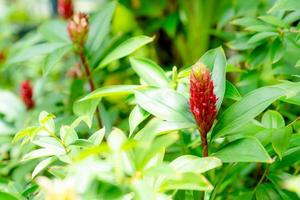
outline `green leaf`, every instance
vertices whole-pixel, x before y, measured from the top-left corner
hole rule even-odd
[[[102,68],[108,64],[114,61],[124,57],[130,54],[138,49],[143,46],[153,41],[154,38],[152,38],[145,36],[138,36],[131,38],[122,43],[114,49],[107,55],[105,56],[96,70]]]
[[[296,68],[300,68],[300,59],[296,62],[295,66]]]
[[[73,110],[76,115],[82,117],[80,120],[83,119],[83,120],[87,125],[87,126],[91,127],[92,126],[92,122],[94,114],[99,103],[100,99],[87,99],[89,100],[81,101],[76,101],[73,106]]]
[[[54,120],[55,116],[52,114],[45,111],[42,111],[39,116],[39,122],[40,126],[45,128],[49,131],[53,133],[55,132],[55,124]]]
[[[55,156],[63,155],[66,153],[62,151],[56,151],[52,149],[41,148],[41,149],[34,150],[24,155],[23,160],[24,161],[25,161],[38,158],[50,156],[57,155]]]
[[[289,126],[285,127],[276,129],[272,132],[272,145],[274,150],[278,155],[281,160],[283,156],[283,155],[287,149],[289,144],[290,139],[292,135],[293,129]]]
[[[104,41],[109,32],[111,27],[110,23],[116,6],[116,2],[112,0],[112,2],[106,4],[99,12],[94,15],[91,16],[90,25],[90,29],[86,45],[88,51],[90,55],[92,55],[98,52],[99,54],[99,50],[103,44]]]
[[[12,142],[13,143],[14,143],[22,139],[27,136],[35,135],[40,129],[39,127],[29,127],[25,128],[25,129],[18,132],[15,136]]]
[[[61,127],[60,132],[60,137],[63,142],[65,145],[69,145],[71,144],[78,139],[78,136],[76,132],[72,127],[64,125],[64,126]]]
[[[73,146],[84,147],[93,147],[94,145],[92,142],[92,141],[84,139],[76,139],[73,143],[69,144]]]
[[[148,59],[144,58],[131,58],[130,61],[131,65],[133,69],[146,84],[153,86],[161,87],[168,86],[170,81],[166,75],[162,68],[152,61]]]
[[[279,19],[274,16],[270,15],[265,15],[263,16],[257,17],[263,21],[276,27],[287,28],[288,28],[288,24],[286,24],[283,20]]]
[[[38,31],[49,41],[52,42],[61,42],[71,44],[71,40],[69,38],[67,31],[67,22],[63,20],[51,20],[53,21],[48,21],[39,27]]]
[[[25,49],[20,52],[16,53],[12,58],[9,58],[8,63],[9,64],[13,64],[26,61],[33,58],[34,57],[43,55],[48,54],[55,51],[56,50],[65,46],[67,45],[64,43],[44,43],[42,44],[38,44],[29,48],[30,49]]]
[[[226,88],[224,98],[232,99],[233,100],[238,101],[242,98],[238,90],[231,82],[227,81],[226,82]]]
[[[212,155],[221,159],[223,163],[242,162],[259,162],[272,163],[272,160],[264,148],[261,144],[256,138],[252,137],[245,137],[245,138],[235,140],[235,141],[231,142],[218,151],[214,154]]]
[[[277,0],[273,7],[268,11],[271,12],[280,11],[284,10],[282,11],[293,10],[300,10],[300,5],[298,0]]]
[[[282,116],[279,112],[271,110],[266,111],[262,117],[262,121],[261,121],[264,127],[269,128],[281,128],[285,126],[285,122]]]
[[[248,122],[259,114],[275,101],[281,97],[285,95],[285,91],[279,87],[271,86],[263,87],[255,90],[251,92],[246,95],[239,101],[233,104],[223,112],[213,130],[212,136],[215,137],[224,136],[229,134],[238,128],[242,126]]]
[[[7,200],[18,200],[18,198],[13,195],[6,192],[0,191],[0,199]]]
[[[244,27],[246,27],[258,25],[262,25],[262,23],[258,20],[254,18],[248,17],[242,17],[244,18],[239,18],[234,20],[231,22],[232,24]]]
[[[135,85],[111,85],[113,86],[108,86],[97,89],[91,93],[80,99],[79,101],[84,101],[94,99],[100,99],[103,97],[110,96],[127,95],[133,93],[134,93],[135,90],[140,90],[146,88],[145,86]]]
[[[134,108],[131,112],[129,116],[129,126],[130,132],[129,136],[131,136],[134,131],[141,122],[142,122],[150,116],[150,114],[144,110],[139,106],[138,105],[134,107]]]
[[[207,157],[203,158],[191,155],[185,155],[177,158],[170,163],[170,166],[175,170],[181,173],[191,172],[198,173],[200,174],[215,168],[221,166],[222,164],[221,160],[215,157]]]
[[[258,25],[250,26],[246,28],[245,29],[245,30],[255,32],[276,32],[276,28],[268,25],[263,24],[265,25]]]
[[[274,41],[271,46],[271,55],[272,63],[275,63],[279,61],[283,56],[285,51],[285,47],[282,42],[281,40],[278,39],[274,40]]]
[[[66,46],[62,47],[51,53],[46,57],[45,62],[42,69],[43,69],[43,75],[46,76],[47,76],[52,69],[66,53],[70,52],[70,51],[72,48],[71,44]]]
[[[216,95],[218,99],[216,105],[217,109],[219,110],[221,106],[224,97],[226,84],[226,69],[227,63],[224,51],[221,47],[220,47],[208,51],[201,57],[199,61],[203,63],[210,69],[212,78],[214,85],[214,92]]]
[[[36,175],[38,175],[40,173],[55,160],[57,159],[54,157],[50,157],[42,161],[37,165],[32,173],[32,179],[36,177]]]
[[[194,120],[189,110],[188,101],[180,94],[170,89],[150,89],[152,90],[138,91],[135,92],[136,101],[139,106],[148,112],[160,119],[172,122],[189,122],[193,124]]]
[[[174,190],[189,190],[206,191],[211,190],[214,188],[213,187],[207,180],[204,176],[200,174],[190,173],[185,173],[183,174],[173,174],[175,175],[171,178],[164,180],[160,188],[161,191]]]
[[[248,41],[249,44],[252,44],[261,42],[263,40],[270,38],[274,36],[278,36],[278,33],[274,32],[261,32],[259,33],[258,33],[252,36]]]

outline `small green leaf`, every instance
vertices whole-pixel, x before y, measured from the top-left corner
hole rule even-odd
[[[278,36],[278,33],[274,32],[261,32],[259,33],[258,33],[254,35],[250,38],[248,42],[249,44],[253,44],[261,42],[263,40],[276,36]]]
[[[71,45],[67,45],[67,46],[62,47],[51,53],[46,57],[45,62],[43,66],[43,75],[46,76],[47,76],[52,69],[59,61],[65,54],[71,51],[72,47]]]
[[[129,116],[129,126],[130,132],[129,136],[131,136],[134,131],[140,123],[144,121],[149,115],[150,117],[150,114],[144,110],[139,106],[137,106],[139,105],[135,106],[133,110],[131,112]]]
[[[84,101],[94,99],[100,99],[103,97],[110,96],[127,95],[133,93],[134,93],[135,90],[140,90],[146,88],[145,86],[135,85],[111,85],[113,86],[108,86],[97,89],[91,93],[80,99],[79,101]]]
[[[107,55],[104,58],[99,65],[96,70],[102,68],[108,64],[114,61],[124,57],[130,54],[138,49],[143,46],[153,41],[154,38],[152,38],[145,36],[137,36],[132,38],[131,38],[122,43],[114,49]]]
[[[231,142],[218,151],[214,154],[213,155],[221,159],[223,163],[242,162],[261,162],[270,163],[273,161],[272,160],[264,148],[261,144],[256,138],[252,137],[245,137],[245,138],[234,140],[236,141]]]
[[[41,149],[34,150],[24,155],[23,160],[24,161],[25,161],[38,158],[50,156],[57,155],[55,156],[63,155],[66,153],[62,151],[56,151],[52,149],[41,148]]]
[[[152,61],[148,59],[144,58],[131,58],[130,61],[131,65],[133,69],[145,83],[151,86],[155,86],[160,87],[168,86],[170,81],[166,75],[162,68]]]
[[[85,147],[93,147],[94,145],[92,142],[92,141],[84,139],[76,139],[73,143],[69,144],[73,146],[83,147],[87,148]]]
[[[71,44],[71,40],[69,38],[67,31],[67,22],[63,20],[50,20],[52,21],[48,21],[39,27],[38,32],[42,34],[48,41],[53,42],[62,42],[66,44]]]
[[[280,11],[284,10],[282,11],[300,10],[300,5],[298,0],[277,0],[275,4],[273,6],[269,11],[270,12]]]
[[[23,130],[22,130],[16,134],[12,142],[13,143],[14,143],[22,139],[27,136],[35,135],[40,129],[39,127],[29,127],[27,128]]]
[[[286,24],[283,20],[279,19],[274,16],[270,15],[265,15],[263,16],[257,17],[263,21],[276,27],[287,28],[288,28],[288,24]]]
[[[185,173],[181,174],[176,174],[171,178],[164,180],[160,188],[161,191],[174,190],[191,190],[204,191],[208,191],[213,189],[213,187],[207,180],[204,176],[200,174],[190,173]]]
[[[287,149],[289,144],[290,139],[292,135],[292,128],[289,126],[285,127],[276,129],[272,132],[272,144],[273,148],[278,155],[281,160],[283,156],[283,155]]]
[[[80,121],[83,120],[87,125],[87,126],[91,127],[92,126],[92,122],[94,114],[99,103],[100,99],[87,99],[89,100],[81,101],[76,101],[73,106],[73,110],[76,115],[81,117]]]
[[[222,164],[221,160],[215,157],[207,157],[203,158],[191,155],[185,155],[177,158],[170,163],[170,166],[175,170],[181,173],[191,172],[198,173],[200,174],[215,168],[221,166]]]
[[[54,157],[50,157],[42,161],[37,165],[32,173],[32,179],[36,177],[36,175],[37,175],[42,171],[48,166],[55,160],[57,159]]]
[[[242,98],[238,90],[231,82],[227,81],[226,82],[226,88],[224,98],[232,99],[233,100],[238,101]]]
[[[285,126],[285,122],[284,119],[281,114],[276,111],[270,110],[266,111],[262,117],[262,121],[261,121],[264,127],[269,128],[281,128]]]
[[[64,144],[67,145],[71,144],[78,139],[78,136],[76,132],[72,127],[64,125],[64,126],[61,127],[60,132],[60,137]]]
[[[34,57],[43,55],[48,54],[55,51],[60,48],[64,47],[67,44],[63,43],[45,43],[41,44],[38,44],[29,48],[29,49],[22,50],[21,52],[17,53],[11,58],[9,58],[8,63],[9,64],[13,64],[26,61],[33,58]]]
[[[270,184],[262,184],[257,187],[255,194],[257,200],[282,200],[282,198],[278,193],[274,187]]]

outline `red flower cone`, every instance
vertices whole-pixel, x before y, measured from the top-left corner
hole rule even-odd
[[[73,0],[58,0],[57,9],[59,16],[60,16],[65,19],[68,19],[72,17],[74,12],[74,9]]]
[[[35,104],[33,98],[33,89],[29,80],[26,80],[22,82],[20,90],[20,96],[22,100],[26,106],[28,110],[33,108]]]
[[[87,14],[83,13],[77,13],[73,15],[73,16],[69,21],[67,30],[70,38],[74,44],[81,48],[83,47],[86,41],[88,35],[89,29],[89,18]]]
[[[214,86],[211,77],[209,69],[202,63],[197,63],[193,66],[190,78],[190,108],[198,126],[199,131],[201,135],[201,138],[203,150],[203,156],[208,156],[207,138],[207,134],[211,128],[216,118],[217,111],[216,104],[217,99],[214,93]]]

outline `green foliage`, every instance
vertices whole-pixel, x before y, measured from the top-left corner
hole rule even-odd
[[[156,199],[204,199],[208,200],[229,199],[280,199],[291,200],[300,198],[299,163],[300,149],[300,130],[299,115],[300,96],[299,45],[300,9],[298,0],[257,1],[229,0],[194,0],[188,1],[178,0],[170,2],[166,0],[120,0],[99,2],[91,1],[90,21],[87,41],[79,52],[69,38],[67,29],[68,21],[56,17],[34,21],[32,18],[29,32],[5,14],[0,25],[0,86],[0,199],[139,199],[143,200]],[[209,157],[202,157],[203,142],[189,105],[191,66],[199,61],[209,68],[217,101],[216,105],[217,115],[212,128],[207,135]],[[32,81],[34,107],[27,110],[22,83],[26,78]],[[9,13],[23,5],[19,0],[3,13]],[[26,31],[25,36],[16,35],[15,30]]]

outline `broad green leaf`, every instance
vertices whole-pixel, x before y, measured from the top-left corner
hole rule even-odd
[[[295,10],[300,10],[300,5],[298,0],[277,0],[273,7],[268,11],[271,12],[280,11],[285,10],[283,11],[290,10],[288,11]]]
[[[285,127],[276,129],[272,132],[272,145],[274,150],[278,155],[281,160],[283,156],[283,155],[287,149],[288,148],[290,139],[292,135],[293,129],[289,126]]]
[[[106,132],[105,128],[103,128],[99,130],[92,134],[88,139],[89,141],[93,143],[93,144],[97,146],[100,145],[105,135],[105,130]]]
[[[222,160],[222,162],[226,163],[239,162],[259,162],[272,163],[272,160],[264,148],[261,144],[256,138],[252,137],[245,137],[245,138],[235,140],[235,141],[231,142],[222,148],[214,154],[212,155],[217,157]]]
[[[8,60],[8,64],[12,64],[21,62],[26,61],[34,57],[43,55],[48,54],[57,50],[58,49],[63,47],[67,45],[64,43],[44,43],[42,44],[38,44],[29,48],[30,49],[25,49],[22,51],[18,53]]]
[[[127,140],[126,136],[120,129],[114,128],[112,132],[110,133],[108,137],[107,142],[110,148],[114,151],[120,151]]]
[[[212,78],[214,85],[214,92],[218,98],[216,106],[218,110],[220,109],[224,96],[225,92],[226,82],[226,69],[227,63],[224,51],[221,47],[207,51],[203,56],[202,56],[198,62],[202,62],[210,69]]]
[[[59,61],[65,54],[71,51],[72,47],[73,46],[70,45],[62,47],[51,53],[46,57],[45,62],[43,66],[43,75],[46,76],[47,76],[52,69]]]
[[[212,133],[213,137],[225,136],[229,134],[238,128],[242,126],[258,115],[276,100],[285,95],[285,91],[279,87],[271,86],[263,87],[255,90],[251,92],[246,95],[239,101],[235,103],[225,110],[219,118],[217,123]]]
[[[38,137],[38,139],[35,139],[31,142],[36,145],[37,145],[46,149],[52,150],[58,152],[65,152],[64,148],[60,142],[56,139],[52,137],[51,137],[41,136],[43,137]]]
[[[191,155],[184,155],[177,158],[170,163],[170,166],[175,170],[181,173],[192,172],[199,174],[208,171],[217,167],[221,166],[222,164],[221,160],[215,157],[207,157],[203,158]]]
[[[107,55],[104,57],[100,64],[97,68],[98,69],[102,68],[108,64],[114,61],[124,57],[130,54],[138,49],[143,46],[153,41],[154,38],[149,37],[145,36],[138,36],[131,38],[122,43],[114,49]]]
[[[249,44],[253,44],[261,42],[263,40],[270,38],[274,36],[278,36],[278,33],[274,32],[261,32],[259,33],[258,33],[252,36],[248,41]]]
[[[298,175],[299,176],[295,176],[288,179],[284,181],[283,186],[286,189],[293,192],[296,192],[300,198],[300,176]]]
[[[92,55],[96,53],[99,49],[103,43],[110,30],[110,23],[116,6],[116,2],[112,0],[112,2],[107,3],[99,12],[94,15],[91,16],[90,25],[90,29],[86,45],[88,51],[90,55]]]
[[[224,96],[224,98],[232,99],[233,100],[238,101],[242,98],[238,90],[231,82],[227,81],[226,82],[226,88]]]
[[[32,173],[32,179],[36,177],[36,175],[37,175],[41,172],[55,160],[57,159],[54,157],[50,157],[42,161],[37,165]]]
[[[91,93],[80,99],[79,101],[84,101],[94,99],[100,99],[103,97],[109,96],[126,95],[133,93],[134,93],[135,90],[140,90],[146,88],[145,86],[135,85],[111,85],[113,86],[108,86],[97,89]]]
[[[246,28],[244,29],[248,31],[259,32],[276,32],[276,28],[269,25],[265,25],[266,24],[262,25],[258,25],[250,26]]]
[[[18,200],[18,198],[13,195],[3,191],[0,191],[0,199],[7,200]]]
[[[44,38],[51,42],[62,42],[67,44],[71,44],[71,40],[69,38],[67,31],[67,22],[63,20],[51,20],[53,21],[48,21],[39,27],[38,31],[42,34]]]
[[[284,42],[278,39],[277,39],[275,40],[274,41],[271,46],[271,55],[272,63],[276,63],[277,62],[283,57],[285,51],[285,47],[283,43]]]
[[[140,123],[144,121],[150,114],[144,110],[139,106],[137,106],[139,105],[135,106],[133,110],[131,112],[129,116],[129,124],[130,134],[129,133],[130,137],[134,131]]]
[[[208,191],[213,189],[213,187],[207,180],[204,176],[200,174],[190,173],[184,173],[182,174],[174,174],[173,178],[165,179],[160,187],[161,192],[162,191],[173,190],[191,190],[204,191]]]
[[[151,90],[140,91],[136,91],[135,94],[136,101],[139,106],[148,112],[160,119],[172,122],[188,122],[193,123],[194,121],[192,116],[189,110],[188,101],[180,94],[170,89],[149,89]]]
[[[274,16],[270,15],[265,15],[263,16],[257,17],[263,21],[276,27],[287,28],[288,28],[288,24],[286,24],[283,20],[279,19]]]
[[[262,117],[262,121],[261,121],[264,126],[264,127],[269,128],[281,128],[285,126],[285,122],[282,116],[279,112],[271,110],[266,111]]]
[[[161,87],[168,86],[170,81],[166,75],[162,68],[152,61],[148,59],[144,58],[131,58],[130,61],[131,65],[133,69],[146,84],[153,86]]]
[[[292,11],[294,12],[286,13],[288,14],[284,17],[283,21],[288,24],[290,24],[294,22],[299,20],[300,18],[300,12],[298,11]]]

